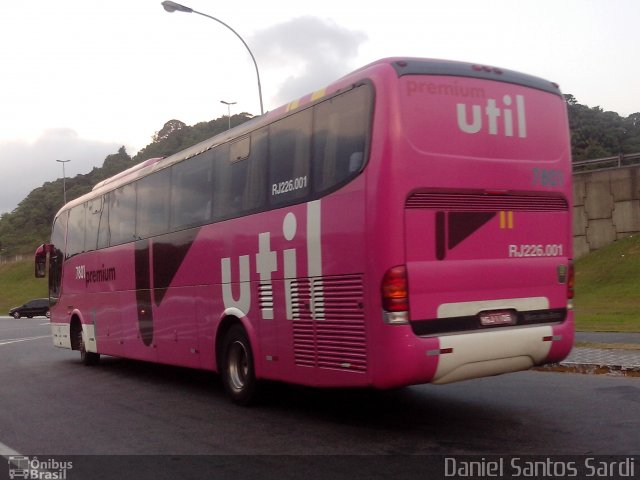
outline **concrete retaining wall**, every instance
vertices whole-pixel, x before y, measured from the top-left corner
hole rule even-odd
[[[640,166],[633,166],[590,172],[578,172],[573,174],[573,199],[574,203],[573,212],[574,256],[577,258],[613,242],[618,239],[640,232]]]

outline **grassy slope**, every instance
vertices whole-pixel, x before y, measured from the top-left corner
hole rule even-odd
[[[25,260],[20,262],[0,265],[0,315],[4,315],[8,314],[8,310],[13,307],[22,305],[27,301],[36,298],[43,298],[48,296],[46,279],[36,279],[34,276],[34,260]]]
[[[576,293],[575,306],[577,329],[585,331],[625,331],[640,332],[640,235],[634,235],[588,255],[576,261]]]
[[[576,294],[575,305],[577,329],[585,331],[627,331],[640,332],[640,234],[620,241],[580,259],[576,263]],[[0,314],[6,314],[10,308],[22,304],[29,299],[47,296],[47,279],[36,279],[33,272],[34,266],[32,259],[16,263],[0,265]]]

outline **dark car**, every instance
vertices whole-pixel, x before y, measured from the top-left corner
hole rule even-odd
[[[29,301],[23,305],[19,307],[14,308],[9,311],[9,315],[10,315],[17,319],[24,317],[32,318],[36,316],[44,316],[49,317],[49,300],[45,298],[43,299],[36,299]]]

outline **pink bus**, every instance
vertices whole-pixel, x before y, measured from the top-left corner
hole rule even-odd
[[[36,276],[48,273],[54,345],[80,351],[84,364],[95,364],[101,354],[217,371],[232,401],[250,403],[262,379],[325,387],[373,387],[382,389],[430,382],[439,384],[521,370],[565,358],[573,343],[571,200],[571,159],[565,102],[556,84],[512,71],[450,61],[393,58],[377,61],[350,74],[323,89],[169,157],[149,160],[95,186],[92,192],[65,205],[54,219],[51,242],[36,251]]]

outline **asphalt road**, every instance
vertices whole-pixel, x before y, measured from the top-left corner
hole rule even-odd
[[[386,454],[473,455],[631,455],[640,453],[640,378],[617,377],[530,371],[442,386],[424,385],[384,392],[370,391],[318,390],[280,385],[268,385],[265,398],[260,406],[248,408],[233,406],[225,397],[216,374],[105,357],[97,368],[80,365],[78,353],[53,347],[46,318],[16,320],[0,317],[0,450],[27,455],[308,455],[382,455]]]

